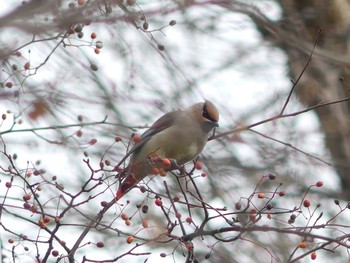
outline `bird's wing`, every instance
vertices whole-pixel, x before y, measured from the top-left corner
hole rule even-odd
[[[128,154],[130,155],[131,154],[139,151],[143,146],[152,136],[169,127],[173,124],[175,119],[178,115],[179,111],[175,111],[167,113],[154,122],[152,126],[141,135],[141,139],[140,142],[136,143],[130,150]]]

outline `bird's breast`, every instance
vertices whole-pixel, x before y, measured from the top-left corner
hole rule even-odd
[[[158,156],[165,157],[176,160],[178,164],[183,164],[195,158],[202,150],[207,140],[207,136],[189,132],[189,130],[182,127],[171,127],[173,128],[166,129],[154,135],[143,147],[140,153],[140,158],[147,158],[147,156]]]

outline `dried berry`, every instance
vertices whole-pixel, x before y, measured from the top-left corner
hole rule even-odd
[[[147,213],[149,208],[147,207],[149,206],[146,205],[142,206],[142,210],[141,208],[142,212],[146,214]]]

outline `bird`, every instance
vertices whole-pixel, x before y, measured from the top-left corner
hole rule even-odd
[[[131,148],[128,154],[131,155],[129,164],[125,169],[125,178],[121,180],[119,187],[116,193],[115,199],[119,200],[138,183],[147,176],[153,174],[154,167],[168,169],[162,162],[157,162],[151,161],[161,158],[166,158],[175,163],[177,167],[193,160],[201,153],[208,140],[209,134],[213,129],[219,126],[219,114],[217,109],[213,103],[208,100],[193,105],[183,111],[179,110],[166,113],[154,122],[149,129],[142,134],[139,141]]]

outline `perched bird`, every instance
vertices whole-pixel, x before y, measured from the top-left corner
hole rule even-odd
[[[153,162],[152,159],[159,157],[171,159],[178,165],[184,164],[192,160],[200,154],[204,147],[208,139],[208,134],[214,127],[218,127],[219,114],[216,108],[212,102],[206,100],[205,102],[197,103],[183,111],[175,111],[167,113],[161,117],[146,131],[141,136],[141,140],[133,146],[129,153],[131,154],[130,162],[126,170],[126,178],[122,181],[116,194],[117,201],[146,176],[152,174],[154,167],[167,169],[162,162]]]

